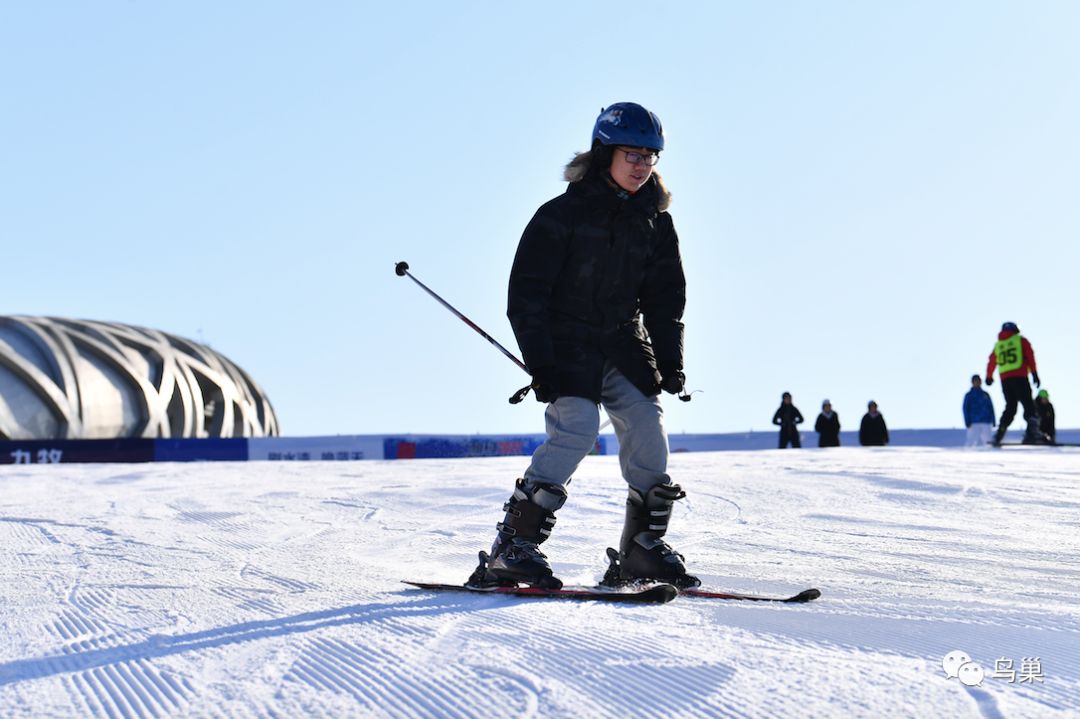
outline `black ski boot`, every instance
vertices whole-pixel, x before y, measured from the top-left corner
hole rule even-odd
[[[488,558],[482,552],[480,564],[468,583],[473,586],[510,585],[524,583],[537,587],[557,589],[562,587],[562,581],[555,577],[545,555],[537,547],[549,537],[556,520],[554,513],[565,503],[567,495],[565,488],[559,485],[533,485],[519,478],[512,496],[504,506],[506,513],[504,521],[497,524],[498,533]]]
[[[651,580],[667,582],[681,588],[699,586],[701,580],[687,573],[682,556],[671,548],[662,538],[667,530],[673,504],[675,500],[685,497],[685,492],[676,484],[663,484],[652,487],[645,495],[633,488],[629,490],[625,523],[617,559],[614,550],[607,550],[612,564],[602,583],[609,584],[625,583],[642,580]]]

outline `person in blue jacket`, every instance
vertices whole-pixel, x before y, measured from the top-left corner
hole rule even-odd
[[[963,412],[967,434],[966,447],[985,447],[990,443],[992,436],[992,429],[996,422],[992,400],[990,396],[982,387],[982,381],[980,375],[976,374],[971,377],[971,388],[964,398],[963,403]]]

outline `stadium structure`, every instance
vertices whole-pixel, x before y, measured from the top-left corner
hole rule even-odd
[[[243,369],[210,347],[162,331],[112,322],[25,316],[0,316],[0,440],[69,440],[139,438],[218,438],[273,437],[279,435],[278,421],[268,397]]]

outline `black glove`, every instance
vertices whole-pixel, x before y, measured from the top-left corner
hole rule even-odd
[[[992,386],[994,381],[992,376],[988,376],[985,380],[985,384],[988,386]]]
[[[554,367],[540,367],[533,370],[532,375],[533,380],[531,386],[537,401],[544,403],[550,403],[555,401],[559,397],[558,380],[558,370]]]
[[[662,390],[671,394],[678,394],[683,391],[685,383],[685,374],[680,370],[674,370],[662,374],[662,379],[660,385]]]
[[[1038,388],[1042,385],[1039,378],[1038,373],[1033,371],[1032,373],[1032,377],[1035,387]]]

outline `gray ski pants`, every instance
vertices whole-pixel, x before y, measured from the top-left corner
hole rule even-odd
[[[657,484],[671,483],[666,471],[669,451],[667,435],[663,425],[663,411],[658,397],[646,396],[611,364],[606,363],[600,402],[608,414],[620,444],[619,455],[622,475],[630,486],[644,493]],[[548,405],[545,414],[547,439],[533,454],[531,463],[524,476],[530,484],[566,485],[583,459],[594,449],[599,430],[599,407],[589,398],[561,397]]]

